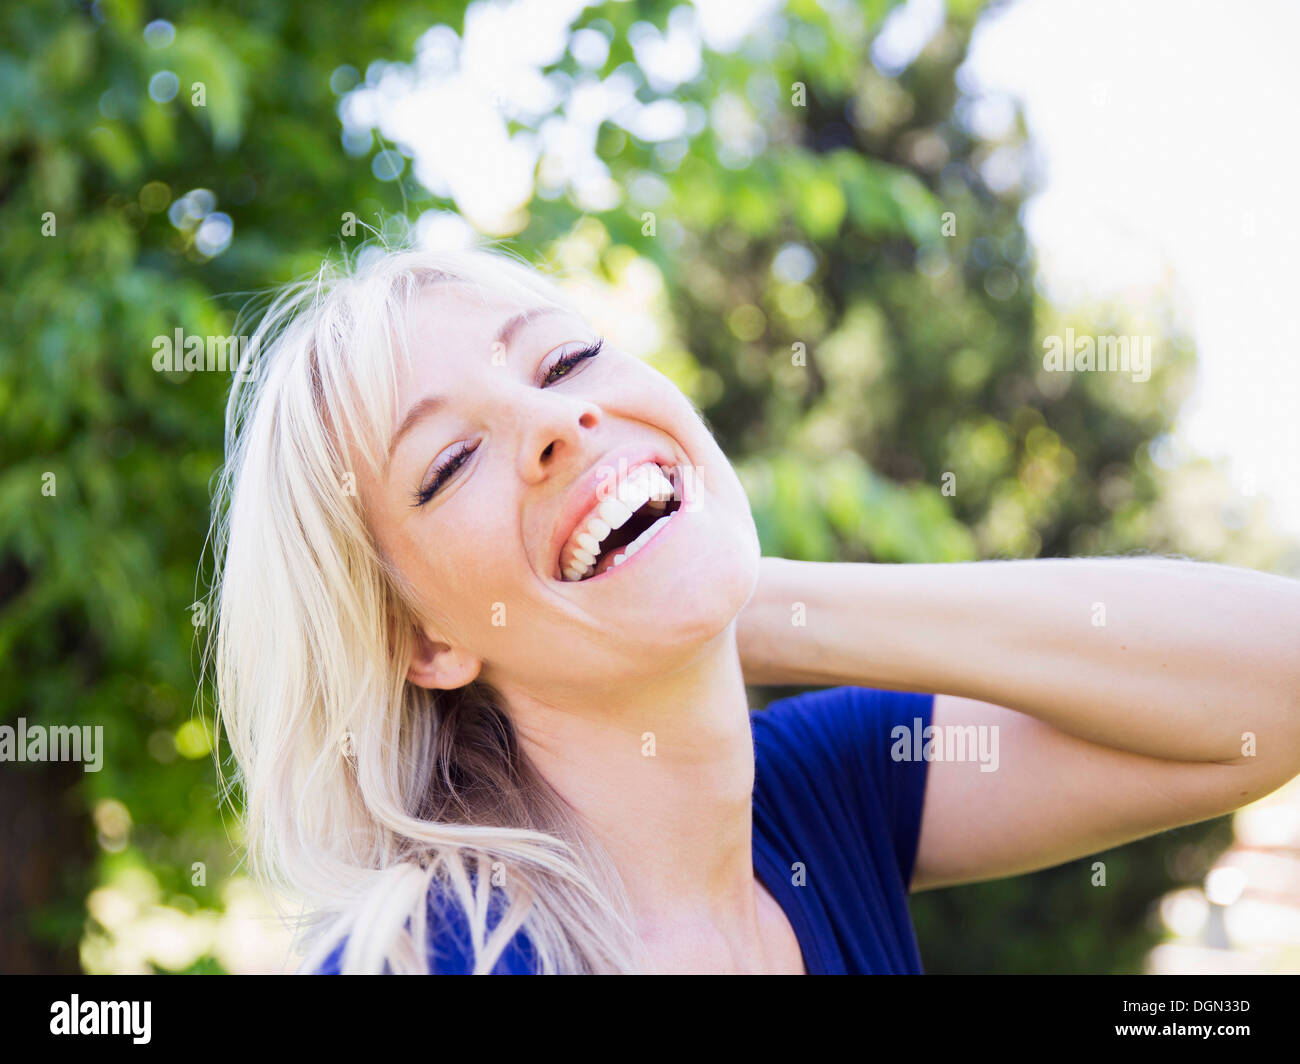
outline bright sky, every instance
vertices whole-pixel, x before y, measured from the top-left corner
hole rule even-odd
[[[1300,534],[1300,317],[1291,315],[1300,297],[1299,147],[1300,66],[1292,53],[1300,34],[1300,5],[1293,0],[1020,0],[978,31],[969,60],[970,72],[984,88],[1006,91],[1022,99],[1029,128],[1046,163],[1046,186],[1025,215],[1052,296],[1133,293],[1169,274],[1175,277],[1196,340],[1200,362],[1197,390],[1178,423],[1177,437],[1191,452],[1228,459],[1236,485],[1275,502],[1279,526]],[[913,0],[911,5],[920,21],[933,0]]]

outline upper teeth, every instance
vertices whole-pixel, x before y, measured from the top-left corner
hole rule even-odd
[[[561,561],[564,580],[575,581],[584,578],[594,569],[602,541],[615,529],[623,527],[635,512],[648,504],[655,509],[663,509],[675,496],[673,485],[655,463],[646,463],[637,467],[616,483],[614,493],[597,504],[578,525],[561,551]],[[665,515],[644,531],[612,560],[614,565],[620,564],[640,549],[667,521],[671,515]]]

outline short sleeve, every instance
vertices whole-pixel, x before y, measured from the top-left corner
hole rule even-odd
[[[847,808],[856,816],[863,833],[886,833],[904,890],[910,886],[920,833],[928,764],[920,755],[922,739],[932,720],[933,695],[844,686],[778,699],[756,714],[756,725],[772,732],[769,742],[782,773],[802,772],[810,802],[820,790],[823,799],[833,796],[845,802],[820,800],[820,808]]]

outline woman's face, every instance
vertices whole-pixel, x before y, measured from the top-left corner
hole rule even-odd
[[[458,687],[479,675],[506,695],[520,691],[551,704],[686,664],[733,621],[754,590],[760,550],[748,500],[728,461],[684,395],[661,373],[606,343],[590,354],[599,338],[578,316],[538,302],[530,306],[457,282],[427,287],[410,325],[411,368],[400,378],[392,449],[385,475],[373,478],[361,462],[360,495],[379,547],[405,577],[426,619],[423,644],[411,666],[411,681],[432,687]],[[620,509],[604,505],[616,495],[634,507],[638,482],[664,492],[654,473],[634,470],[648,462],[667,470],[684,502],[620,565],[610,563],[627,550],[596,550],[595,575],[572,579],[585,566],[575,536],[584,533],[606,547],[648,524],[661,511],[645,506],[616,531]]]

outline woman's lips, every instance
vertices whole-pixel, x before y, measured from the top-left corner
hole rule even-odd
[[[647,462],[653,463],[663,469],[676,470],[677,460],[673,451],[638,445],[624,445],[610,450],[595,461],[572,484],[553,523],[548,551],[551,558],[552,579],[564,580],[561,562],[570,560],[561,557],[583,521],[590,515],[592,509],[611,494],[609,486],[611,479],[626,478],[629,471]],[[676,484],[681,478],[674,478]]]
[[[658,531],[646,541],[644,545],[630,555],[624,554],[625,548],[619,548],[603,557],[597,567],[595,574],[577,582],[588,583],[606,578],[612,574],[626,569],[652,550],[671,535],[680,522],[684,509],[680,506],[660,520],[662,524]]]
[[[667,523],[666,519],[680,504],[680,494],[674,482],[679,479],[671,468],[666,471],[656,460],[640,461],[616,480],[612,489],[601,492],[607,497],[599,499],[575,525],[574,530],[561,548],[558,557],[561,579],[567,582],[580,582],[634,556],[661,532]],[[631,522],[634,529],[623,532]]]

